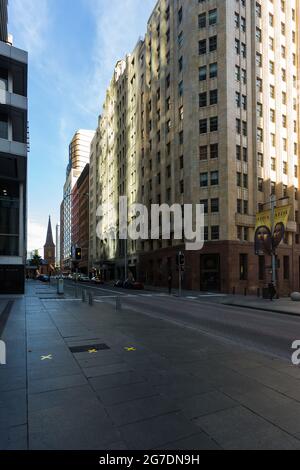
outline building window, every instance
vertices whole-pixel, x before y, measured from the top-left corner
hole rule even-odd
[[[201,200],[200,202],[200,206],[201,205],[203,206],[204,214],[208,214],[208,201],[206,198],[205,200]]]
[[[218,14],[217,9],[212,9],[214,10],[210,10],[208,15],[209,17],[209,25],[212,26],[217,24],[218,16]]]
[[[214,117],[210,118],[210,132],[214,132],[218,131],[218,117]]]
[[[199,121],[199,130],[200,134],[204,134],[207,133],[208,128],[207,123],[207,119],[203,119]]]
[[[209,38],[209,52],[213,52],[217,50],[217,36],[214,36]]]
[[[199,81],[205,81],[207,78],[207,67],[205,66],[203,66],[199,68]]]
[[[210,105],[216,105],[218,102],[218,90],[211,90],[210,93]]]
[[[210,64],[209,69],[209,74],[210,78],[217,78],[218,72],[218,70],[217,63],[212,63],[214,64]]]
[[[215,199],[211,199],[211,212],[214,213],[218,213],[219,211],[219,199],[217,198],[213,198]]]
[[[211,239],[212,241],[216,241],[220,239],[220,235],[219,226],[212,226],[211,229]]]
[[[0,115],[0,138],[3,139],[8,140],[8,116],[2,113]]]
[[[200,187],[208,187],[208,174],[207,172],[205,173],[201,173],[200,176]]]
[[[204,92],[199,94],[199,107],[206,107],[207,105],[207,92]]]
[[[199,41],[199,47],[198,45],[199,51],[199,55],[203,55],[206,54],[207,50],[207,43],[206,39]]]
[[[213,159],[218,159],[219,155],[219,153],[218,148],[219,150],[218,144],[211,144],[210,149],[210,158]]]
[[[208,158],[208,147],[206,146],[200,146],[199,153],[200,157],[200,161],[206,161]]]
[[[212,172],[211,173],[211,186],[215,186],[219,185],[219,173],[218,171],[214,171]]]
[[[198,15],[198,23],[199,29],[207,28],[206,27],[206,13],[205,13]]]

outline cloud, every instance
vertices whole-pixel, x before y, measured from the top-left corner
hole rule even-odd
[[[23,45],[21,46],[29,52],[31,59],[34,59],[42,53],[46,46],[46,34],[49,27],[50,21],[49,7],[48,0],[38,0],[38,2],[31,0],[12,0],[9,4],[9,25],[11,24],[10,19],[12,19],[13,30],[17,32],[18,36],[18,43]]]
[[[27,251],[29,256],[32,251],[37,249],[38,250],[39,250],[41,256],[43,256],[43,247],[45,243],[46,235],[46,228],[47,226],[41,223],[31,219],[28,222]]]

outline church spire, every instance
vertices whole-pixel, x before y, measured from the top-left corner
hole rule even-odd
[[[54,245],[52,230],[51,220],[51,216],[49,216],[48,228],[47,232],[47,236],[45,246],[49,247]]]

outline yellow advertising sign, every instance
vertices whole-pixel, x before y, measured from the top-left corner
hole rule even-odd
[[[283,224],[286,229],[288,223],[290,211],[291,209],[291,205],[285,205],[287,206],[277,207],[275,210],[274,227],[278,224]],[[256,229],[257,229],[262,226],[265,226],[271,230],[271,210],[269,210],[258,213],[256,217]]]
[[[274,218],[274,223],[272,228],[272,222],[271,217],[272,215],[271,210],[261,212],[257,214],[256,219],[255,248],[255,253],[258,255],[269,254],[275,253],[276,249],[280,244],[284,237],[285,232],[288,223],[291,206],[287,205],[275,209]]]
[[[291,209],[291,205],[286,205],[288,206],[279,207],[275,209],[275,213],[274,226],[275,226],[278,224],[283,224],[286,229],[288,222]]]

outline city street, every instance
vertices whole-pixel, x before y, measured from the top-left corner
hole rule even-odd
[[[189,298],[180,299],[156,292],[120,292],[106,287],[93,289],[97,296],[92,307],[73,297],[74,285],[67,285],[65,298],[58,298],[54,286],[28,281],[25,300],[15,300],[2,335],[7,345],[7,366],[0,366],[0,440],[2,449],[117,449],[122,450],[168,449],[300,449],[300,369],[291,365],[291,343],[296,339],[298,318],[263,312],[258,312],[221,305],[214,298],[193,300]],[[121,298],[122,310],[116,310],[116,295]]]
[[[120,296],[123,307],[133,311],[164,320],[208,334],[221,339],[231,341],[236,344],[289,360],[291,356],[291,346],[298,330],[300,336],[299,319],[289,315],[285,316],[279,314],[224,305],[220,303],[226,296],[216,294],[206,295],[201,293],[197,296],[187,295],[182,298],[174,295],[170,296],[164,293],[148,292],[141,293],[106,287],[95,287],[79,285],[79,290],[86,289],[93,292],[97,303],[102,301],[114,303],[116,296]],[[74,282],[67,287],[67,291],[72,295],[74,288]]]

